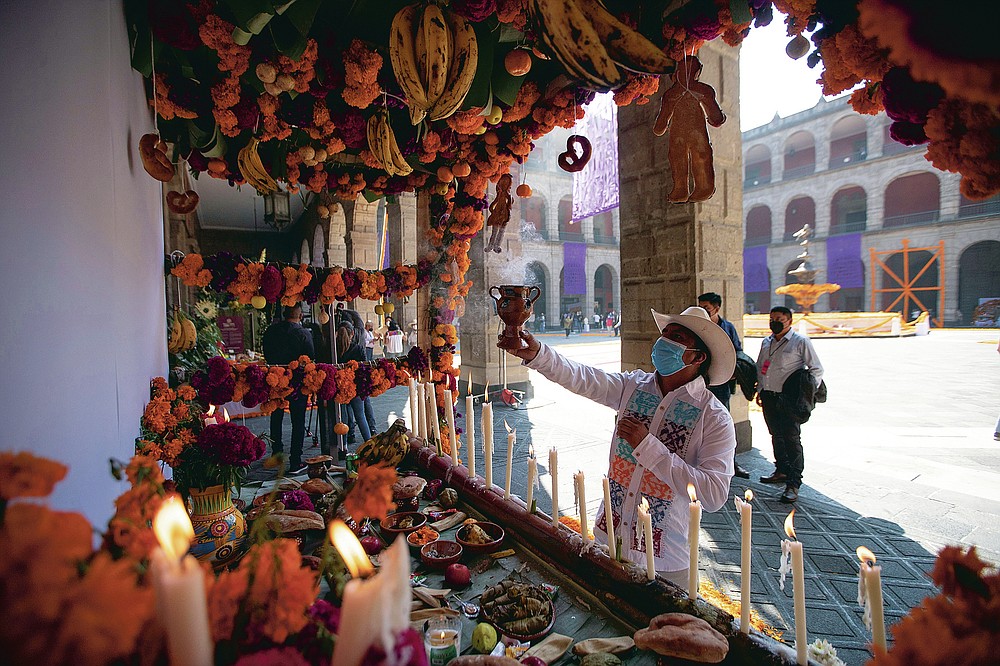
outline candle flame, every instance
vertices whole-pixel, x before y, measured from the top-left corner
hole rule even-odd
[[[533,448],[533,444],[529,446],[529,458],[534,459],[536,456]]]
[[[795,512],[794,508],[786,518],[784,522],[784,529],[787,536],[795,540],[796,536],[793,524],[793,519]]]
[[[639,510],[644,512],[648,512],[649,508],[649,504],[647,498],[643,497],[641,501],[638,506],[639,506]]]
[[[214,416],[216,410],[216,406],[214,404],[210,404],[209,408],[205,413],[205,418],[211,417],[215,417]]]
[[[472,376],[471,371],[468,377],[467,390],[467,395],[471,395],[472,393]]]
[[[861,562],[870,566],[874,565],[876,558],[873,552],[864,546],[859,546],[856,550],[856,554]]]
[[[178,562],[187,553],[194,535],[194,531],[184,503],[178,495],[172,494],[166,498],[153,520],[153,531],[162,549],[169,558]]]
[[[507,432],[509,435],[512,431],[512,429],[508,424],[505,418],[504,421],[504,425]]]
[[[224,406],[222,409],[222,413],[221,417],[222,419],[221,423],[222,422],[228,423],[231,419],[227,409]],[[217,418],[217,422],[219,422],[218,417]]]
[[[364,577],[371,574],[374,570],[370,560],[360,542],[354,533],[343,521],[338,519],[331,522],[328,529],[328,539],[337,550],[351,574],[352,578]]]
[[[751,489],[748,488],[745,492],[744,497],[745,497],[745,501],[749,502],[753,500],[754,495]]]
[[[690,483],[687,486],[687,491],[691,502],[693,503],[697,501],[697,498],[694,485]]]
[[[488,403],[489,401],[489,384],[488,379],[485,386],[484,395],[484,402]]]

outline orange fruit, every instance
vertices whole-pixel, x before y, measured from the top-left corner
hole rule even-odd
[[[445,183],[449,183],[453,180],[455,175],[452,169],[445,165],[438,168],[437,171],[437,177],[440,182]]]
[[[347,434],[349,430],[347,424],[341,422],[334,425],[334,433],[342,436]]]
[[[508,73],[514,76],[524,76],[530,71],[532,64],[531,56],[529,52],[523,49],[514,49],[507,54],[505,58],[505,67]]]
[[[529,198],[532,194],[532,190],[530,186],[525,183],[521,183],[516,189],[516,194],[520,197],[525,198]]]
[[[469,176],[471,173],[471,166],[466,162],[457,162],[452,169],[452,173],[456,176],[462,178]]]

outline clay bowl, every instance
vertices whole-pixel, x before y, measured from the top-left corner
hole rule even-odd
[[[424,514],[417,512],[400,512],[389,515],[380,522],[380,529],[390,542],[396,538],[399,534],[408,534],[416,530],[427,522],[427,518]]]
[[[420,554],[422,563],[430,568],[439,569],[445,569],[450,565],[456,563],[461,557],[463,550],[461,545],[453,541],[439,539],[434,542],[426,544],[420,548]]]
[[[406,538],[407,542],[413,551],[419,552],[422,546],[432,543],[438,540],[441,534],[428,526],[424,527],[409,533]],[[422,533],[429,532],[433,533],[432,538],[416,542],[414,540],[424,536]]]
[[[456,541],[462,545],[463,549],[473,554],[488,553],[498,550],[505,536],[505,531],[500,525],[490,522],[475,522],[461,527],[456,533]],[[484,544],[470,542],[467,540],[473,525],[478,525],[492,540]]]

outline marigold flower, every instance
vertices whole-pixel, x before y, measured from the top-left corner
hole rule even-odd
[[[22,497],[45,497],[51,493],[55,485],[65,477],[68,469],[65,465],[56,461],[36,456],[27,452],[0,452],[0,502]]]
[[[381,521],[395,506],[392,501],[392,485],[397,481],[397,474],[395,468],[387,465],[369,465],[363,462],[359,467],[357,479],[344,499],[344,509],[356,521],[366,517]]]

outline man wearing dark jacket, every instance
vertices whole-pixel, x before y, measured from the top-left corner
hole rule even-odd
[[[772,441],[776,469],[771,475],[760,479],[762,483],[787,485],[780,499],[786,504],[796,501],[801,484],[804,465],[804,456],[800,438],[802,420],[781,397],[786,381],[798,371],[805,369],[809,376],[805,379],[818,388],[823,375],[823,369],[809,338],[792,330],[792,312],[787,308],[779,306],[771,309],[769,327],[773,334],[764,339],[757,361],[760,378],[760,390],[758,398]]]
[[[698,306],[706,310],[711,320],[722,328],[727,334],[734,346],[736,352],[742,352],[743,348],[738,334],[734,325],[721,316],[722,298],[718,293],[708,292],[698,297]],[[735,387],[735,379],[721,384],[709,387],[709,391],[730,411],[730,400]],[[734,476],[741,478],[749,478],[749,472],[736,461],[734,452]]]
[[[282,308],[282,320],[271,324],[264,333],[262,343],[265,359],[269,365],[286,365],[304,354],[315,359],[315,352],[311,333],[301,325],[302,311],[301,306],[297,304]],[[305,417],[307,398],[297,390],[288,396],[291,425],[290,457],[287,473],[291,475],[301,473],[305,468],[302,462],[302,452],[305,433]],[[270,430],[272,442],[272,454],[283,453],[282,430],[284,411],[278,407],[271,415]]]

